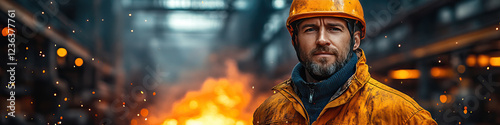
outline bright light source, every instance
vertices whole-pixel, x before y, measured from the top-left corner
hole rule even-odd
[[[225,13],[220,13],[210,14],[204,13],[182,12],[176,12],[178,13],[173,13],[167,16],[167,26],[171,29],[177,31],[185,31],[189,32],[196,31],[212,31],[220,29],[222,26],[223,20],[225,17]]]
[[[500,66],[500,57],[491,57],[490,60],[490,65],[493,66]]]
[[[485,55],[479,55],[477,60],[478,64],[480,67],[484,67],[488,66],[490,59],[489,61],[489,56]]]
[[[420,74],[419,70],[415,69],[403,69],[399,70],[396,70],[390,71],[389,76],[390,74],[391,78],[396,79],[415,79],[419,78]]]
[[[233,2],[233,6],[234,6],[236,10],[244,10],[248,8],[248,2],[244,0],[236,0]]]
[[[57,55],[60,57],[65,57],[67,54],[67,50],[64,48],[59,48],[57,51]]]
[[[272,2],[273,8],[278,9],[283,9],[285,6],[285,0],[273,0],[273,4]]]
[[[439,67],[432,67],[430,71],[431,76],[434,78],[441,78],[450,77],[451,73],[452,75],[452,71],[451,69],[447,69]]]
[[[81,58],[77,58],[76,60],[75,58],[75,65],[77,66],[81,66],[83,64],[83,60]]]
[[[223,9],[227,8],[227,6],[225,0],[164,0],[160,2],[165,8],[172,9]]]
[[[469,55],[466,60],[466,62],[467,66],[472,67],[476,65],[476,56],[474,55]]]

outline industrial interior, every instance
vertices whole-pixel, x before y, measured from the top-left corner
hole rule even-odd
[[[0,111],[5,118],[0,118],[0,125],[47,125],[60,124],[83,125],[106,124],[129,125],[191,125],[214,124],[247,125],[252,124],[253,111],[268,97],[274,93],[271,88],[289,77],[298,60],[285,24],[292,0],[0,0],[0,27],[2,31],[0,75],[1,83],[7,87],[0,91],[2,100],[7,100],[12,96],[7,86],[10,79],[8,64],[9,23],[16,26],[11,28],[16,34],[15,117],[8,116],[9,108]],[[410,96],[429,112],[438,124],[458,124],[477,125],[500,124],[500,0],[361,0],[367,25],[366,38],[361,41],[361,48],[365,52],[370,72],[373,78]],[[15,23],[7,22],[10,18],[9,10],[15,10]],[[2,101],[0,107],[8,107],[9,101]]]

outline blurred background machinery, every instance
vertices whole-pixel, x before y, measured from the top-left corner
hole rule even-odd
[[[298,62],[285,25],[291,0],[13,0],[1,0],[0,29],[7,29],[7,10],[15,10],[16,47],[18,63],[16,75],[16,118],[8,117],[0,119],[0,124],[166,124],[192,124],[205,123],[202,119],[210,119],[211,123],[249,124],[254,109],[267,97],[273,93],[270,89],[279,82],[288,78],[294,65]],[[411,96],[423,107],[428,110],[439,124],[500,124],[499,94],[500,80],[500,0],[360,0],[363,6],[367,23],[367,37],[361,42],[361,47],[365,52],[372,77]],[[1,82],[6,85],[9,79],[7,72],[7,34],[2,31],[1,44]],[[0,98],[5,100],[10,97],[7,89],[2,89]],[[8,110],[0,110],[1,114],[6,116]],[[8,102],[0,104],[4,108]],[[210,117],[199,115],[208,113]]]

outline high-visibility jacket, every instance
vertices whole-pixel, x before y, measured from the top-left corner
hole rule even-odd
[[[368,72],[369,66],[365,64],[366,60],[363,50],[359,49],[356,52],[359,59],[356,65],[356,71],[346,83],[333,96],[334,99],[327,104],[321,112],[318,118],[312,123],[313,125],[336,124],[375,124],[390,125],[413,124],[420,125],[437,124],[432,118],[430,113],[421,107],[415,100],[403,93],[385,85],[373,79]],[[257,125],[264,124],[298,124],[302,125],[309,124],[309,117],[300,99],[294,90],[290,79],[279,84],[272,88],[276,93],[263,102],[255,111],[253,117],[253,124]]]

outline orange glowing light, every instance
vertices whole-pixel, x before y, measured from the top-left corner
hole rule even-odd
[[[419,70],[413,69],[399,69],[401,70],[396,70],[390,71],[389,75],[394,79],[415,79],[419,78],[420,74]]]
[[[92,94],[95,94],[95,91],[92,91]]]
[[[64,48],[59,48],[57,51],[57,55],[60,57],[65,57],[67,54],[67,50]]]
[[[143,108],[144,109],[141,109],[140,113],[143,117],[147,117],[149,113],[147,109]]]
[[[165,121],[164,121],[162,125],[177,125],[177,120],[173,119],[169,119]]]
[[[432,67],[430,71],[431,76],[434,78],[443,78],[450,77],[452,73],[451,69],[444,68],[440,67]]]
[[[478,64],[481,68],[482,67],[488,66],[490,59],[489,61],[489,56],[485,55],[479,55],[478,58],[477,62],[478,60]]]
[[[83,64],[83,60],[81,58],[77,58],[76,60],[75,58],[75,65],[77,66],[81,66]]]
[[[250,76],[246,75],[240,74],[234,61],[227,61],[228,68],[226,72],[228,76],[224,78],[209,78],[204,81],[200,90],[187,92],[184,98],[178,101],[174,102],[171,113],[161,123],[164,125],[196,125],[200,124],[217,125],[251,125],[252,115],[254,110],[246,110],[249,108],[247,107],[256,108],[254,105],[250,105],[251,98]]]
[[[447,96],[445,95],[440,95],[440,101],[443,103],[447,102]]]
[[[491,57],[490,60],[490,65],[493,66],[498,66],[496,67],[500,66],[500,57]]]
[[[153,92],[153,96],[157,95],[156,94],[156,92]]]
[[[474,55],[469,55],[466,60],[466,62],[467,66],[472,67],[476,65],[476,56]]]
[[[137,125],[137,120],[136,119],[132,119],[130,123],[130,125]]]
[[[14,34],[15,30],[12,28],[4,27],[2,30],[2,35],[5,36],[9,35],[10,34]]]

